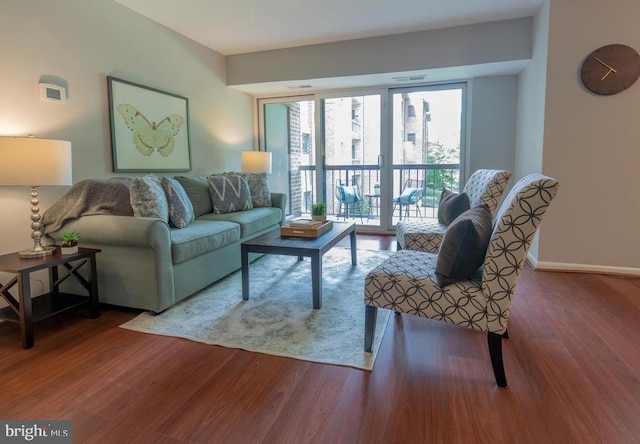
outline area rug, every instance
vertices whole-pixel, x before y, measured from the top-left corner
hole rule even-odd
[[[391,312],[387,310],[379,310],[372,353],[364,352],[364,306],[363,302],[364,280],[367,273],[389,256],[390,252],[358,250],[358,266],[352,266],[349,248],[333,248],[323,256],[323,278],[322,309],[312,309],[311,267],[309,258],[299,262],[294,256],[265,255],[250,265],[250,300],[242,301],[241,271],[236,272],[158,315],[146,311],[120,327],[147,333],[180,337],[204,343],[304,360],[371,370]]]

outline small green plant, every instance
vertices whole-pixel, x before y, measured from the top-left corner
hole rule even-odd
[[[62,240],[61,246],[66,247],[68,247],[76,245],[79,239],[79,233],[78,233],[74,231],[64,232],[61,238]]]
[[[320,216],[321,215],[325,215],[326,211],[326,204],[323,202],[318,202],[320,203],[313,204],[311,208],[312,215]]]

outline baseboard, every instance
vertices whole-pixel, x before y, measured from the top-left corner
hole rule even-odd
[[[618,267],[602,265],[585,264],[565,263],[542,261],[538,261],[528,253],[527,260],[535,270],[548,271],[578,272],[585,273],[613,274],[617,275],[640,276],[640,269],[627,267]]]

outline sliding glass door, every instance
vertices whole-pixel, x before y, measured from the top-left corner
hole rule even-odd
[[[310,214],[312,203],[322,200],[323,193],[316,183],[317,177],[315,169],[317,156],[315,130],[315,103],[313,97],[295,97],[266,100],[259,101],[260,141],[260,149],[272,152],[272,173],[269,177],[269,183],[271,190],[288,194],[287,212],[288,216],[298,217]]]
[[[259,100],[260,147],[273,153],[273,173],[268,180],[273,190],[288,193],[288,217],[309,217],[312,203],[323,201],[327,204],[327,217],[336,220],[354,220],[363,230],[392,231],[399,220],[422,220],[437,216],[437,206],[442,187],[458,191],[465,144],[466,83],[422,87],[400,88],[353,94],[309,96]]]
[[[392,156],[392,191],[391,224],[395,225],[400,220],[420,220],[437,217],[437,208],[442,188],[458,191],[465,143],[465,118],[466,84],[459,83],[435,86],[394,89],[390,90],[390,95],[392,122],[391,136]]]
[[[322,142],[324,157],[325,195],[329,213],[337,220],[353,219],[362,226],[380,227],[380,183],[381,179],[379,162],[381,157],[381,93],[321,98]]]

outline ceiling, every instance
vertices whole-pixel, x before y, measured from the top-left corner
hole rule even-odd
[[[321,0],[148,0],[113,0],[224,55],[233,55],[268,50],[419,31],[500,20],[532,16],[544,0]],[[361,86],[371,82],[364,79]],[[392,73],[396,77],[405,73]]]

